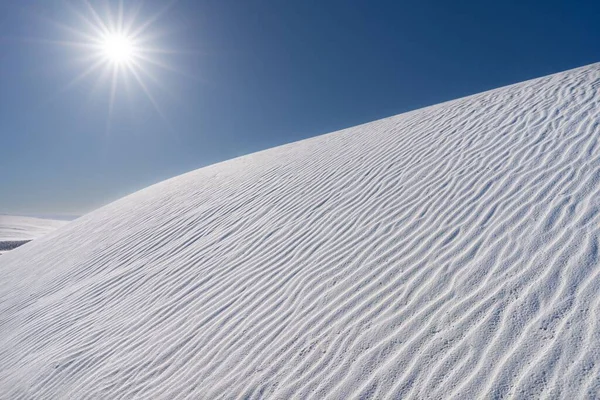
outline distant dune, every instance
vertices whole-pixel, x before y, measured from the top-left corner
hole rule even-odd
[[[426,108],[216,164],[154,185],[91,213],[50,234],[0,258],[0,397],[8,399],[259,399],[389,398],[398,399],[596,399],[600,398],[600,65],[596,64]]]
[[[65,221],[54,220],[20,216],[0,215],[0,255],[7,251],[11,250],[36,238],[44,235],[66,224]]]

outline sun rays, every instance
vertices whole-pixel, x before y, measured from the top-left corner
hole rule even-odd
[[[178,72],[186,74],[174,67],[169,58],[179,52],[170,47],[163,47],[165,32],[160,19],[168,12],[176,1],[171,1],[152,14],[143,8],[143,1],[127,2],[121,0],[117,2],[104,1],[92,3],[88,1],[66,4],[73,17],[67,24],[63,21],[51,20],[52,24],[59,28],[62,33],[63,40],[43,40],[45,42],[66,47],[74,51],[70,53],[80,65],[80,71],[68,82],[64,85],[61,91],[69,89],[85,80],[96,79],[96,88],[100,88],[108,93],[107,130],[109,130],[115,103],[119,96],[135,88],[146,97],[158,115],[166,122],[164,114],[155,95],[156,87],[161,88],[161,74],[167,72]]]

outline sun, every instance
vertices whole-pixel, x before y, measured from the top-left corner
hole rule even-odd
[[[175,56],[189,53],[180,52],[172,47],[173,43],[167,39],[171,31],[159,22],[174,5],[176,0],[164,2],[162,8],[148,12],[142,9],[144,1],[114,0],[98,0],[93,2],[87,1],[65,2],[67,22],[51,20],[52,24],[59,28],[57,39],[42,41],[70,49],[69,55],[77,69],[71,79],[61,89],[61,93],[90,78],[97,80],[91,93],[106,92],[108,97],[107,131],[110,130],[110,123],[115,105],[120,98],[126,101],[136,96],[135,90],[141,91],[161,118],[166,120],[160,106],[159,98],[155,96],[153,89],[170,89],[164,84],[165,72],[180,74],[187,77],[172,60]]]
[[[135,58],[135,48],[134,41],[129,37],[122,34],[116,33],[107,35],[102,39],[101,46],[103,54],[106,60],[117,65],[130,64]]]

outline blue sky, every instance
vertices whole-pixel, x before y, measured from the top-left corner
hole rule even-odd
[[[70,33],[58,25],[84,29],[69,9],[81,9],[81,1],[22,0],[0,2],[0,212],[16,214],[63,215],[81,214],[148,185],[215,162],[493,88],[600,61],[600,3],[591,1],[462,1],[381,1],[179,0],[148,28],[161,48],[170,50],[160,60],[170,68],[154,67],[151,71],[156,81],[147,81],[155,106],[131,78],[117,84],[110,120],[108,90],[98,71],[67,88],[69,82],[85,70],[83,49],[57,45],[52,40],[68,40]],[[160,11],[165,1],[145,1],[138,18],[141,22]],[[105,1],[91,1],[94,8],[103,9]]]

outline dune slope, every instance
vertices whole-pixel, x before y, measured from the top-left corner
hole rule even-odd
[[[14,399],[47,398],[207,398],[412,398],[416,399],[533,398],[600,398],[600,93],[600,65],[596,64],[460,99],[217,164],[154,185],[82,217],[61,230],[0,257],[0,397]]]

